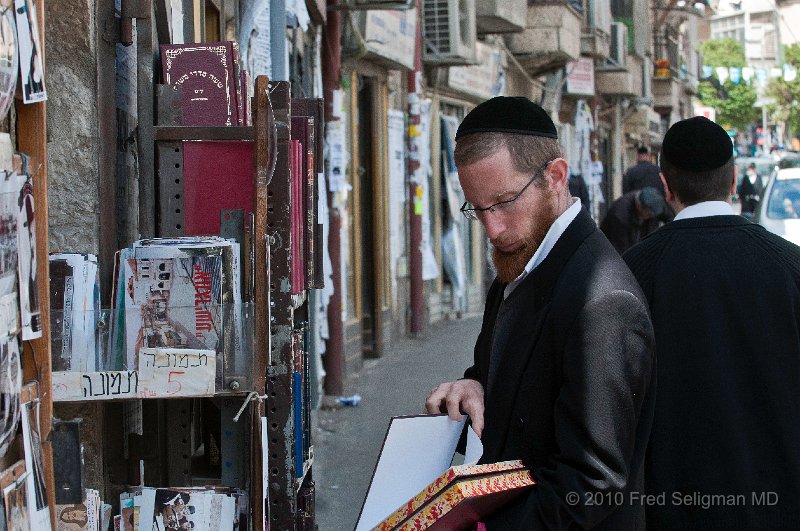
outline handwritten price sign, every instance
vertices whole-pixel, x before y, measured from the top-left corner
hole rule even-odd
[[[215,390],[216,354],[214,350],[201,350],[150,348],[141,348],[139,354],[140,393],[146,393],[148,398],[153,392],[158,397],[171,397],[204,396],[213,395]]]
[[[138,371],[108,371],[83,373],[75,371],[56,372],[52,373],[53,401],[76,401],[133,398],[158,398],[208,396],[213,395],[215,390],[216,354],[215,350],[201,350],[158,348],[142,348],[139,355],[140,359]]]

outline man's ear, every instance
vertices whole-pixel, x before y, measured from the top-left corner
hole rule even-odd
[[[660,172],[659,175],[665,190],[665,197],[668,202],[673,202],[678,200],[675,195],[669,186],[662,172]]]
[[[560,192],[568,186],[568,176],[569,174],[567,162],[562,158],[557,158],[552,161],[545,173],[546,177],[547,178],[552,181],[553,188],[556,192]]]
[[[734,164],[733,173],[731,187],[729,193],[732,196],[736,194],[737,176],[737,169],[735,165]]]

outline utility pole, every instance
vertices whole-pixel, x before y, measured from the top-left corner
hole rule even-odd
[[[326,373],[324,384],[324,395],[329,396],[339,396],[343,394],[344,365],[344,329],[342,321],[342,280],[341,257],[341,238],[342,216],[340,210],[333,205],[334,194],[328,191],[329,213],[329,233],[327,245],[332,265],[332,276],[333,292],[330,298],[327,311],[329,337],[326,346],[326,351],[323,362]],[[328,123],[339,119],[333,108],[333,95],[340,85],[341,55],[341,12],[335,9],[328,9],[324,37],[322,69],[323,73],[323,88],[325,104],[325,122]],[[339,0],[328,0],[329,8],[339,5]]]
[[[420,127],[421,122],[420,113],[421,87],[419,86],[422,67],[422,50],[421,3],[417,0],[417,11],[414,68],[409,70],[407,79],[408,91],[408,154],[409,218],[409,275],[411,312],[410,327],[410,336],[415,337],[421,336],[425,326],[425,311],[422,272],[422,213],[423,209],[422,200],[423,194],[422,183],[419,178],[421,163],[419,159]]]

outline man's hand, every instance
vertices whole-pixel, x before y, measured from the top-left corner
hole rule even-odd
[[[452,420],[460,420],[463,413],[470,416],[472,427],[480,438],[484,424],[484,393],[482,385],[477,380],[463,379],[458,381],[442,383],[432,390],[426,401],[426,413],[431,414],[447,413]]]

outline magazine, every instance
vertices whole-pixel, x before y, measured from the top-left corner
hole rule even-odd
[[[140,240],[129,249],[120,252],[117,280],[115,284],[115,314],[112,320],[112,348],[118,348],[121,344],[119,328],[124,324],[126,368],[140,368],[140,349],[145,348],[181,348],[217,351],[217,386],[221,387],[224,359],[235,359],[242,328],[241,305],[241,280],[238,243],[217,237]]]

